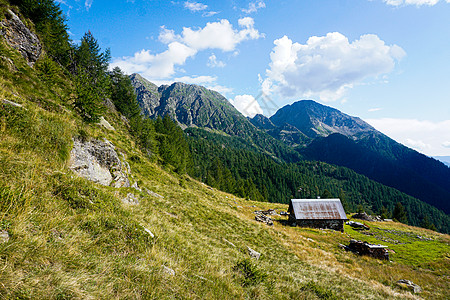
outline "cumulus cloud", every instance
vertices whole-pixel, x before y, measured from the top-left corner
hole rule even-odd
[[[253,2],[249,3],[249,7],[246,9],[242,9],[243,12],[249,14],[254,13],[258,11],[258,9],[265,8],[266,6],[265,2],[263,1],[255,1],[257,2]]]
[[[226,66],[226,65],[223,61],[217,60],[217,58],[215,54],[213,53],[210,57],[209,55],[207,66],[211,67],[212,68],[219,67],[217,68],[222,68]]]
[[[140,73],[146,77],[151,78],[167,78],[171,76],[175,73],[175,65],[182,65],[186,62],[187,58],[194,56],[198,51],[178,42],[173,42],[168,45],[168,50],[158,54],[151,54],[149,50],[142,50],[139,52],[135,53],[133,57],[125,57],[114,60],[110,67],[120,67],[125,73]]]
[[[429,156],[450,155],[450,120],[447,120],[439,122],[426,120],[406,119],[383,118],[381,119],[370,119],[364,120],[367,122],[378,130],[382,132],[397,141]]]
[[[231,93],[232,93],[233,89],[218,84],[217,81],[217,77],[213,76],[208,76],[203,75],[199,76],[185,76],[176,78],[172,81],[177,82],[181,82],[190,84],[194,84],[203,86],[207,88],[218,92],[225,95]]]
[[[158,38],[160,42],[167,44],[168,49],[161,53],[153,54],[148,50],[142,50],[136,53],[131,57],[127,57],[117,58],[112,61],[111,67],[119,66],[125,73],[139,73],[151,80],[163,80],[172,77],[177,71],[176,67],[184,65],[187,59],[194,56],[200,51],[211,49],[217,49],[227,52],[236,50],[237,45],[246,40],[258,39],[263,36],[258,30],[254,28],[254,22],[252,18],[247,17],[238,20],[240,29],[235,29],[229,21],[224,19],[217,22],[209,22],[202,28],[193,28],[184,27],[181,34],[176,34],[174,30],[170,30],[163,26]],[[217,66],[223,65],[216,58]],[[210,62],[213,63],[215,59],[210,57]]]
[[[263,114],[263,111],[260,105],[254,97],[250,95],[238,95],[233,99],[235,100],[230,100],[230,103],[240,112],[245,116],[252,117],[253,117],[257,114]]]
[[[396,45],[387,46],[377,35],[371,34],[363,35],[357,40],[350,42],[347,37],[336,31],[323,36],[311,36],[305,44],[294,42],[286,36],[274,41],[275,45],[270,55],[271,61],[264,80],[262,86],[265,93],[276,92],[286,97],[309,97],[318,96],[322,100],[327,101],[336,100],[342,97],[347,89],[366,78],[372,77],[391,72],[395,65],[396,61],[400,60],[405,54],[404,50]]]
[[[196,12],[205,10],[209,7],[208,6],[202,3],[186,1],[185,3],[184,1],[184,7],[189,10],[193,12]]]
[[[439,2],[439,0],[382,0],[387,4],[393,6],[403,6],[410,5],[421,6],[425,5],[429,6],[433,6]],[[448,0],[445,1],[448,3],[450,3],[450,1]]]
[[[88,12],[91,7],[93,3],[93,0],[85,0],[85,7]]]

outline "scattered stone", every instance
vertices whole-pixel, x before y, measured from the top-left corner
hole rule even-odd
[[[155,197],[164,199],[164,196],[161,195],[146,188],[143,189],[148,193],[146,194],[150,194],[148,195],[153,196]]]
[[[374,221],[374,219],[366,213],[364,211],[363,213],[359,213],[352,215],[352,218],[359,219],[372,222]]]
[[[277,210],[271,209],[264,211],[256,211],[253,213],[257,214],[270,215],[277,215],[279,214],[275,211]]]
[[[140,192],[142,192],[142,189],[138,187],[138,183],[136,181],[131,187],[135,189]]]
[[[263,214],[258,214],[255,216],[255,220],[261,222],[262,222],[270,226],[273,226],[273,222],[271,218]]]
[[[122,199],[122,201],[124,204],[133,205],[138,205],[139,203],[139,201],[135,195],[131,193],[128,193],[126,197],[127,198]]]
[[[115,131],[115,128],[102,116],[101,116],[98,124],[102,126],[108,130],[113,131]]]
[[[9,46],[19,51],[26,60],[29,66],[33,66],[34,64],[39,58],[42,52],[42,46],[36,34],[30,31],[28,28],[12,10],[7,9],[4,19],[0,21],[0,35],[4,37]]]
[[[8,57],[4,56],[0,56],[0,66],[1,64],[4,68],[5,66],[7,70],[12,73],[18,71],[18,70],[13,61]]]
[[[352,227],[352,228],[365,230],[369,230],[371,228],[366,225],[362,223],[351,221],[347,222],[346,223],[346,224]]]
[[[178,219],[178,216],[175,214],[169,213],[171,212],[164,211],[165,214],[172,217],[173,218]]]
[[[247,249],[249,254],[251,258],[256,258],[254,259],[259,260],[261,254],[258,252],[254,250],[247,246]]]
[[[4,243],[8,242],[10,238],[9,233],[5,230],[1,230],[0,233],[0,243]]]
[[[145,232],[149,234],[153,239],[155,236],[150,230],[145,227],[143,227]]]
[[[414,293],[420,293],[422,292],[422,288],[419,285],[415,284],[411,281],[403,279],[397,281],[397,285],[398,285],[403,288],[411,290]]]
[[[389,253],[386,248],[388,246],[370,244],[366,242],[354,240],[350,240],[350,245],[348,246],[340,245],[340,246],[349,251],[351,251],[360,255],[365,255],[379,259],[385,260],[389,260]]]
[[[4,99],[2,99],[2,102],[5,104],[11,105],[17,107],[21,108],[24,107],[20,104],[16,103],[15,102]]]
[[[306,239],[306,240],[311,242],[315,242],[313,239],[309,238]]]
[[[226,239],[224,237],[223,240],[233,247],[237,248],[236,247],[235,244],[234,244]]]
[[[283,211],[281,211],[280,214],[282,216],[288,216],[289,214],[289,212]]]
[[[194,274],[193,276],[198,278],[204,281],[207,281],[211,282],[211,281],[202,276],[198,275],[196,275]]]
[[[174,270],[163,265],[163,270],[164,274],[172,276],[175,276],[175,272]]]

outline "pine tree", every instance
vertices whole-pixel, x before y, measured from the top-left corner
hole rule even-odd
[[[108,65],[110,58],[110,53],[108,49],[102,53],[97,41],[89,30],[83,37],[80,45],[76,48],[75,55],[74,71],[75,76],[76,98],[74,102],[74,106],[86,122],[97,122],[105,109],[102,101],[109,96],[109,77],[107,73]]]
[[[129,119],[133,118],[140,114],[140,108],[136,98],[136,95],[130,79],[129,77],[125,75],[119,67],[115,67],[110,74],[111,84],[111,99],[119,112]]]
[[[407,213],[403,205],[399,202],[397,202],[393,212],[393,218],[402,223],[407,223]]]

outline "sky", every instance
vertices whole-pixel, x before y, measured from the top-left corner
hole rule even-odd
[[[127,74],[138,73],[158,85],[171,83],[177,81],[201,85],[220,92],[244,115],[253,116],[260,112],[270,117],[279,108],[299,100],[308,99],[336,108],[349,115],[360,117],[380,131],[401,143],[429,156],[450,156],[450,0],[299,0],[295,1],[279,0],[168,1],[148,0],[59,0],[62,10],[67,14],[70,37],[76,44],[89,29],[103,49],[109,48],[112,54],[111,67],[119,67]]]

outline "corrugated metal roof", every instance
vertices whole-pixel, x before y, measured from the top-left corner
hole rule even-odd
[[[291,199],[291,206],[293,209],[295,216],[297,220],[302,219],[314,219],[318,220],[331,219],[347,219],[345,212],[341,203],[340,199]]]

